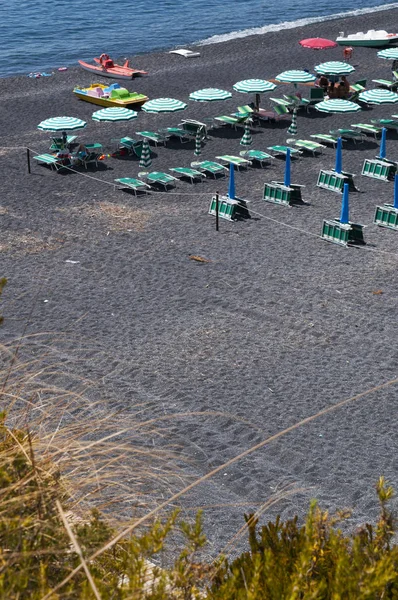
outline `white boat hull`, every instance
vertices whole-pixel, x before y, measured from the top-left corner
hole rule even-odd
[[[336,39],[337,43],[342,46],[350,46],[354,47],[358,46],[371,47],[377,47],[388,46],[398,42],[398,33],[390,34],[386,31],[382,30],[377,31],[373,30],[369,30],[367,33],[359,32],[359,33],[346,36],[342,32]]]

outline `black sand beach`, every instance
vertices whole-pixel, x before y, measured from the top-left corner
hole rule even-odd
[[[77,135],[80,142],[102,142],[106,154],[113,151],[111,140],[141,130],[177,125],[183,117],[200,119],[230,113],[253,98],[234,92],[231,100],[218,103],[192,103],[184,113],[158,116],[142,113],[131,124],[91,122],[94,107],[73,97],[72,86],[94,82],[93,76],[75,67],[45,79],[13,78],[1,79],[0,165],[1,273],[10,281],[3,295],[4,324],[0,332],[6,344],[23,334],[33,335],[21,350],[21,357],[46,353],[45,364],[58,364],[68,376],[87,378],[96,383],[86,393],[102,400],[101,412],[123,410],[122,423],[139,409],[142,418],[171,417],[158,423],[166,437],[157,443],[179,446],[186,481],[192,481],[264,439],[331,405],[397,378],[398,233],[372,224],[376,205],[393,200],[393,184],[360,176],[363,160],[377,155],[380,141],[344,144],[343,169],[355,173],[360,192],[350,194],[350,220],[365,224],[365,248],[343,248],[319,239],[323,218],[340,217],[341,195],[315,187],[320,168],[334,168],[335,152],[330,146],[321,156],[304,155],[292,163],[292,183],[304,184],[304,206],[285,208],[262,201],[263,183],[283,178],[284,160],[275,159],[270,166],[235,173],[237,195],[249,199],[252,219],[231,223],[221,219],[219,233],[207,212],[212,192],[226,193],[229,181],[180,182],[176,191],[137,197],[108,185],[117,177],[136,177],[141,170],[135,158],[108,158],[96,169],[63,175],[34,164],[27,174],[25,146],[39,153],[48,151],[49,135],[35,129],[42,119],[63,114],[87,119],[88,126]],[[395,384],[369,394],[291,432],[235,464],[181,498],[178,504],[190,515],[193,507],[203,507],[212,554],[221,550],[243,524],[243,512],[257,509],[288,483],[298,491],[265,511],[261,519],[304,514],[314,496],[324,508],[352,508],[351,527],[375,518],[378,509],[373,486],[382,474],[398,487],[395,451],[398,443]],[[339,31],[396,30],[396,11],[374,13],[201,47],[199,59],[187,59],[166,53],[138,56],[133,63],[151,73],[127,86],[152,98],[167,96],[187,101],[190,92],[207,86],[232,90],[233,83],[246,78],[272,78],[285,69],[311,69],[320,62],[342,59],[342,48],[318,52],[299,47],[300,38],[320,36],[335,39]],[[308,139],[308,135],[398,113],[398,105],[386,105],[347,115],[322,115],[315,110],[299,112],[297,138]],[[373,48],[356,48],[351,61],[356,70],[349,80],[390,78],[390,62],[378,59]],[[182,145],[172,140],[167,147],[155,147],[151,171],[189,165],[194,159],[194,142]],[[242,130],[212,129],[200,159],[213,159],[220,154],[239,154]],[[261,126],[253,135],[253,148],[264,150],[270,145],[286,143],[288,122]],[[397,160],[398,134],[388,132],[386,157]],[[293,90],[287,84],[270,95],[278,97]],[[189,259],[193,254],[209,260],[202,263]],[[264,94],[262,107],[273,105]]]

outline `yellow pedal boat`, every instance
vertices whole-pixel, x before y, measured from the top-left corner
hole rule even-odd
[[[95,104],[106,107],[117,106],[115,107],[136,108],[145,103],[149,99],[145,95],[134,92],[130,92],[125,88],[121,87],[118,83],[114,83],[108,86],[100,83],[95,83],[86,88],[75,87],[73,93],[80,99]]]

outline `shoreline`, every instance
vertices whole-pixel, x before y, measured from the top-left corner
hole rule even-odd
[[[304,207],[285,208],[262,201],[264,183],[283,179],[285,161],[275,158],[268,167],[235,172],[237,194],[250,200],[251,219],[237,222],[221,221],[218,234],[207,207],[214,192],[227,193],[228,180],[207,179],[197,185],[179,181],[176,191],[135,197],[114,187],[116,177],[137,177],[141,170],[135,157],[106,158],[98,167],[62,175],[33,163],[30,176],[26,168],[26,146],[47,153],[51,136],[36,129],[40,120],[61,114],[84,118],[88,127],[78,132],[78,143],[101,142],[107,155],[114,147],[114,138],[177,125],[181,119],[227,115],[253,98],[234,92],[228,101],[216,103],[190,103],[185,112],[161,116],[142,113],[131,123],[96,123],[90,118],[97,107],[75,99],[72,88],[91,83],[93,76],[77,67],[48,78],[11,77],[3,79],[0,162],[3,182],[0,206],[2,271],[9,281],[2,296],[3,340],[17,339],[28,327],[29,337],[23,352],[35,357],[45,350],[47,371],[60,364],[70,378],[97,383],[88,393],[101,400],[101,409],[133,414],[138,406],[142,416],[164,424],[161,435],[152,441],[155,448],[170,444],[182,457],[178,467],[190,482],[268,437],[345,398],[352,397],[396,377],[396,300],[398,296],[397,233],[373,225],[375,205],[392,201],[393,184],[360,176],[363,160],[377,155],[380,140],[369,136],[362,144],[344,143],[343,169],[355,174],[361,191],[350,194],[350,220],[365,225],[365,248],[342,248],[319,239],[323,220],[339,216],[342,196],[316,186],[319,170],[334,168],[335,150],[326,147],[320,156],[304,155],[292,162],[292,182],[303,185]],[[323,509],[352,508],[354,515],[347,523],[352,528],[378,514],[372,486],[382,474],[398,489],[394,450],[398,445],[395,390],[391,384],[286,435],[225,470],[180,501],[184,513],[205,506],[205,526],[213,552],[221,550],[243,524],[243,513],[257,509],[282,487],[293,485],[298,492],[270,508],[262,518],[304,516],[311,498],[317,497]],[[273,78],[286,68],[312,68],[320,62],[342,59],[342,48],[316,52],[301,47],[297,41],[309,35],[334,38],[342,23],[351,30],[386,29],[396,16],[394,10],[374,13],[204,46],[198,59],[186,59],[163,52],[134,57],[134,64],[151,73],[128,86],[153,98],[167,96],[187,100],[190,92],[207,86],[232,90],[234,82],[253,77]],[[353,115],[325,115],[314,111],[298,113],[298,139],[310,139],[310,135],[398,113],[397,105],[377,106]],[[194,141],[183,144],[172,140],[165,146],[152,147],[152,170],[164,171],[196,161]],[[202,149],[201,160],[213,160],[221,154],[240,155],[242,130],[215,128]],[[356,70],[350,82],[390,75],[390,62],[376,59],[376,48],[355,48],[352,62]],[[266,151],[269,146],[288,143],[288,122],[267,123],[253,132],[253,148]],[[388,132],[387,157],[397,157],[398,133]],[[289,86],[279,86],[273,96],[290,92]],[[210,261],[200,264],[189,258],[194,254]],[[273,106],[268,96],[262,96],[262,107]],[[155,484],[151,492],[155,501],[161,497]]]
[[[388,12],[398,8],[398,3],[390,3],[376,7],[367,8],[324,16],[303,18],[295,21],[285,21],[267,25],[256,28],[252,28],[230,32],[225,34],[216,35],[203,39],[184,44],[180,44],[168,47],[157,48],[147,52],[130,55],[130,59],[134,61],[137,56],[143,57],[158,54],[166,53],[173,49],[189,46],[196,48],[223,43],[255,36],[263,36],[267,34],[282,31],[286,31],[318,24],[324,24],[335,21],[345,21],[346,19],[355,18],[375,13]],[[20,73],[14,73],[0,76],[0,80],[9,78],[29,76],[28,74]],[[63,65],[70,69],[77,66],[76,63],[66,63]],[[45,68],[50,71],[59,69],[55,66]],[[121,55],[115,57],[115,60],[120,60]]]

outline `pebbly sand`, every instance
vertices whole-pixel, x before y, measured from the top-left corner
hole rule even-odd
[[[43,334],[26,342],[25,355],[45,353],[47,363],[59,364],[68,376],[88,378],[96,384],[87,392],[102,398],[102,411],[122,410],[127,416],[140,410],[144,418],[167,417],[157,423],[166,438],[154,438],[153,443],[177,446],[185,482],[191,481],[263,440],[328,406],[397,378],[398,233],[372,224],[376,204],[393,201],[393,184],[361,177],[362,160],[376,156],[380,143],[370,136],[363,144],[344,144],[343,169],[355,173],[360,192],[350,194],[350,220],[365,224],[365,248],[343,248],[319,239],[323,218],[340,217],[341,196],[315,187],[319,170],[334,168],[335,152],[330,146],[319,158],[306,154],[292,164],[292,182],[304,185],[305,206],[286,208],[261,201],[264,182],[283,179],[284,160],[275,159],[270,166],[235,173],[237,195],[249,199],[252,219],[233,223],[222,220],[217,234],[214,219],[207,214],[211,193],[227,191],[228,181],[180,182],[176,191],[136,197],[106,184],[118,177],[136,177],[140,169],[137,158],[107,158],[99,167],[80,174],[58,174],[34,163],[28,176],[24,146],[46,153],[50,136],[35,129],[42,119],[63,114],[87,119],[87,128],[77,134],[80,142],[102,142],[106,153],[113,151],[111,140],[141,130],[177,125],[182,117],[201,118],[231,113],[253,97],[233,92],[232,100],[216,103],[192,103],[184,113],[158,116],[142,113],[131,124],[91,122],[94,106],[73,97],[72,86],[93,83],[93,77],[77,67],[47,78],[31,79],[23,77],[2,79],[0,240],[1,274],[10,280],[3,296],[3,341],[9,342],[22,334]],[[185,515],[202,506],[212,554],[221,550],[243,524],[243,512],[257,509],[289,484],[296,491],[263,512],[261,519],[305,514],[310,498],[316,497],[323,508],[352,508],[351,527],[376,517],[377,507],[374,485],[382,473],[398,488],[395,452],[398,444],[395,384],[368,394],[293,431],[229,467],[179,500]],[[321,61],[342,59],[342,48],[319,52],[301,48],[297,42],[306,36],[335,38],[340,31],[353,32],[370,29],[396,30],[396,11],[385,11],[201,47],[199,58],[187,59],[166,53],[138,56],[131,62],[151,74],[127,86],[152,98],[169,96],[187,101],[190,92],[205,87],[232,89],[233,83],[246,78],[272,78],[288,68],[312,68]],[[398,106],[386,105],[352,115],[323,115],[315,111],[298,113],[298,138],[398,113]],[[356,48],[351,62],[357,70],[349,80],[390,78],[390,63],[376,58],[376,48]],[[194,162],[194,143],[154,147],[152,170],[165,170]],[[200,159],[213,159],[220,154],[239,154],[241,133],[227,128],[212,130]],[[288,122],[261,126],[253,136],[252,148],[265,150],[269,145],[286,143]],[[154,500],[163,498],[183,485],[179,483],[150,491]],[[397,134],[388,132],[387,157],[397,158]],[[277,97],[292,90],[291,86],[279,86],[272,95]],[[210,262],[191,261],[190,254],[206,258]],[[264,94],[262,107],[273,105]]]

